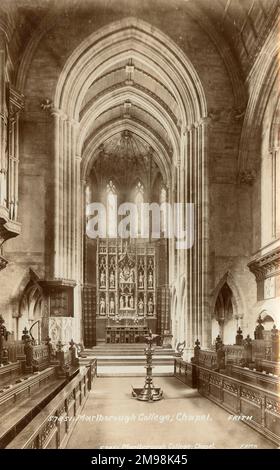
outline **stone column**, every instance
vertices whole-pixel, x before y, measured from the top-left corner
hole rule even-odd
[[[210,322],[208,308],[208,197],[207,165],[206,158],[206,123],[203,121],[191,125],[186,129],[185,190],[185,202],[194,203],[194,242],[193,246],[185,255],[185,268],[187,280],[187,301],[186,305],[187,329],[187,347],[191,347],[195,339],[199,338],[203,347],[209,346],[211,341],[210,334]]]
[[[201,256],[202,261],[201,266],[202,283],[201,294],[202,334],[202,348],[210,347],[211,343],[211,320],[209,308],[209,228],[209,192],[208,169],[208,158],[207,151],[208,147],[207,136],[207,120],[205,119],[200,122],[201,136],[201,141],[200,146],[201,156],[200,160],[201,164],[201,206],[202,210],[201,215],[201,245],[202,249]]]
[[[59,189],[60,179],[60,131],[61,127],[60,118],[60,111],[53,109],[52,112],[54,133],[53,138],[54,178],[54,232],[53,236],[54,242],[54,259],[52,276],[60,278],[61,276],[61,258],[59,248],[60,244],[59,240],[61,235],[60,226],[60,193]]]

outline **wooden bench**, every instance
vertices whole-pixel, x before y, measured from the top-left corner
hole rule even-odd
[[[234,416],[246,416],[250,418],[243,421],[257,431],[278,445],[280,445],[280,401],[279,394],[255,385],[249,384],[235,378],[196,365],[198,391],[204,396],[208,398],[215,403],[225,409]]]
[[[0,366],[0,390],[5,385],[20,376],[22,372],[22,366],[20,362],[19,361],[14,363],[3,365],[5,366]]]
[[[255,384],[262,387],[267,390],[270,390],[277,393],[280,388],[280,379],[278,376],[270,375],[264,372],[260,372],[256,370],[253,370],[236,365],[232,364],[227,367],[227,374],[233,377],[243,381],[247,383]]]
[[[268,373],[271,373],[275,375],[280,376],[280,362],[277,362],[259,358],[255,360],[255,365],[257,370],[260,371],[264,371]]]
[[[86,366],[81,367],[79,373],[63,388],[11,442],[7,445],[7,449],[63,448],[75,423],[75,419],[82,407],[87,397],[89,392],[92,388],[93,380],[96,375],[96,359],[88,362]]]
[[[11,385],[0,394],[0,411],[1,415],[0,430],[0,447],[3,448],[40,410],[66,383],[66,379],[58,379],[56,374],[55,367],[51,367],[41,372],[38,372],[27,377],[22,378],[20,383],[16,383]]]

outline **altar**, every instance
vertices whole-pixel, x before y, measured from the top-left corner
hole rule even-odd
[[[145,341],[144,337],[148,334],[149,330],[147,326],[144,325],[136,326],[116,325],[106,326],[106,343],[127,343],[125,344],[134,343],[144,343]]]

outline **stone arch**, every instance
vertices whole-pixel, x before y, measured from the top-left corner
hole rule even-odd
[[[212,321],[212,343],[217,335],[218,334],[222,334],[225,343],[234,343],[235,333],[234,328],[237,327],[237,322],[242,327],[242,321],[245,311],[245,305],[243,296],[234,279],[233,275],[228,271],[222,278],[217,285],[214,290],[211,297],[211,307],[210,309]],[[226,321],[225,326],[221,329],[215,316],[215,311],[216,307],[220,302],[220,297],[222,298],[226,293],[228,296],[227,300],[228,304],[228,317],[224,320]],[[229,291],[225,292],[227,288]]]
[[[169,115],[168,111],[158,104],[155,98],[148,95],[142,91],[135,90],[131,87],[126,86],[121,88],[119,88],[112,97],[110,93],[101,97],[97,98],[89,108],[80,121],[80,130],[77,142],[77,154],[80,155],[82,151],[82,147],[84,143],[87,133],[97,117],[106,110],[114,106],[121,105],[125,100],[132,101],[134,105],[145,108],[145,113],[148,113],[158,120],[158,121],[163,123],[169,131],[169,136],[172,143],[174,155],[178,157],[180,151],[179,146],[180,135],[177,126]],[[164,142],[163,136],[160,136],[163,141]]]
[[[35,340],[39,342],[41,341],[42,332],[44,325],[43,326],[44,308],[44,298],[42,290],[38,283],[33,279],[31,278],[26,285],[21,295],[19,305],[18,333],[19,338],[20,337],[22,329],[27,327],[27,329],[31,328],[34,324],[38,322],[37,328],[33,330],[32,334]]]
[[[70,245],[81,246],[77,239],[81,239],[80,223],[74,223],[74,232],[71,227],[69,250],[65,253],[61,240],[60,233],[65,233],[65,229],[60,220],[60,208],[69,203],[63,201],[70,199],[76,203],[70,205],[72,213],[68,215],[75,221],[81,221],[82,195],[82,183],[85,177],[87,167],[97,142],[98,130],[89,140],[85,141],[84,124],[88,125],[89,132],[92,121],[90,114],[86,112],[79,123],[81,109],[86,92],[94,79],[113,65],[120,55],[126,53],[128,58],[137,51],[137,57],[141,59],[144,65],[152,68],[160,79],[168,86],[175,97],[181,114],[179,127],[192,135],[200,143],[190,150],[191,156],[203,170],[196,174],[205,181],[206,156],[204,143],[205,124],[203,120],[207,114],[205,95],[199,78],[193,66],[179,47],[163,33],[145,22],[134,18],[126,18],[104,27],[92,34],[77,47],[66,62],[57,83],[53,107],[51,111],[54,117],[54,132],[55,188],[54,204],[55,208],[54,241],[55,248],[54,277],[75,280],[82,264],[77,265],[80,256],[76,257]],[[158,106],[153,98],[140,91],[127,89],[125,95],[121,89],[115,97],[107,97],[105,102],[113,104],[115,99],[119,102],[129,95],[142,103],[151,107],[152,112],[156,111],[167,133],[172,136],[172,151],[175,164],[183,155],[182,135],[162,105]],[[158,136],[142,122],[126,122],[122,120],[122,125],[131,126],[156,150],[155,154],[166,183],[170,184],[172,179],[170,172],[171,159],[163,138]],[[58,184],[63,176],[60,168],[74,169],[74,176],[64,176],[63,184]],[[111,122],[106,122],[100,132],[99,136],[108,134]],[[94,112],[102,112],[104,99],[99,101]],[[69,194],[61,188],[64,183],[69,188]],[[205,202],[201,201],[204,209]]]
[[[98,74],[105,71],[122,51],[141,50],[143,61],[147,63],[151,60],[152,66],[171,89],[178,102],[181,111],[182,125],[185,126],[205,117],[207,113],[206,101],[201,83],[197,74],[192,65],[180,48],[167,36],[161,31],[142,20],[130,18],[125,19],[112,23],[95,32],[80,44],[65,64],[58,81],[54,101],[54,107],[62,110],[71,118],[78,120],[81,105],[84,96],[90,84]]]
[[[275,82],[279,79],[279,30],[277,22],[272,30],[263,47],[263,51],[258,57],[250,73],[249,79],[252,92],[250,95],[244,119],[240,142],[239,157],[238,165],[240,174],[247,171],[254,173],[258,166],[259,162],[254,161],[255,155],[259,153],[255,147],[259,142],[260,127],[262,122],[267,103]]]
[[[101,143],[115,134],[124,130],[128,130],[136,134],[148,143],[153,148],[155,160],[161,171],[165,184],[170,185],[171,181],[170,164],[170,158],[165,148],[159,140],[153,134],[152,130],[148,129],[139,123],[132,120],[119,120],[109,124],[92,135],[85,144],[83,151],[83,156],[81,164],[81,178],[85,180],[91,165],[94,162],[93,158],[97,149]]]
[[[263,309],[256,318],[255,325],[257,324],[257,320],[259,317],[259,316],[261,317],[263,321],[263,325],[264,329],[270,331],[275,323],[275,317],[270,310],[264,309]]]
[[[244,298],[231,272],[228,270],[220,280],[215,288],[212,293],[210,301],[210,312],[213,313],[214,309],[219,293],[224,284],[227,284],[231,290],[233,294],[233,303],[234,315],[238,315],[241,320],[246,310],[246,306]]]
[[[269,306],[264,307],[266,308],[262,308],[260,309],[255,317],[254,323],[255,327],[257,325],[257,321],[260,316],[263,321],[263,325],[266,330],[271,330],[273,326],[273,324],[276,324],[276,315]]]

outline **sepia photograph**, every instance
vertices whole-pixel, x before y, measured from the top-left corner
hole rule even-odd
[[[280,22],[280,0],[0,0],[0,438],[1,460],[15,454],[32,459],[42,448],[56,451],[55,455],[75,456],[77,451],[91,452],[77,463],[125,468],[129,465],[187,465],[192,456],[233,450],[243,459],[244,450],[280,449]]]

